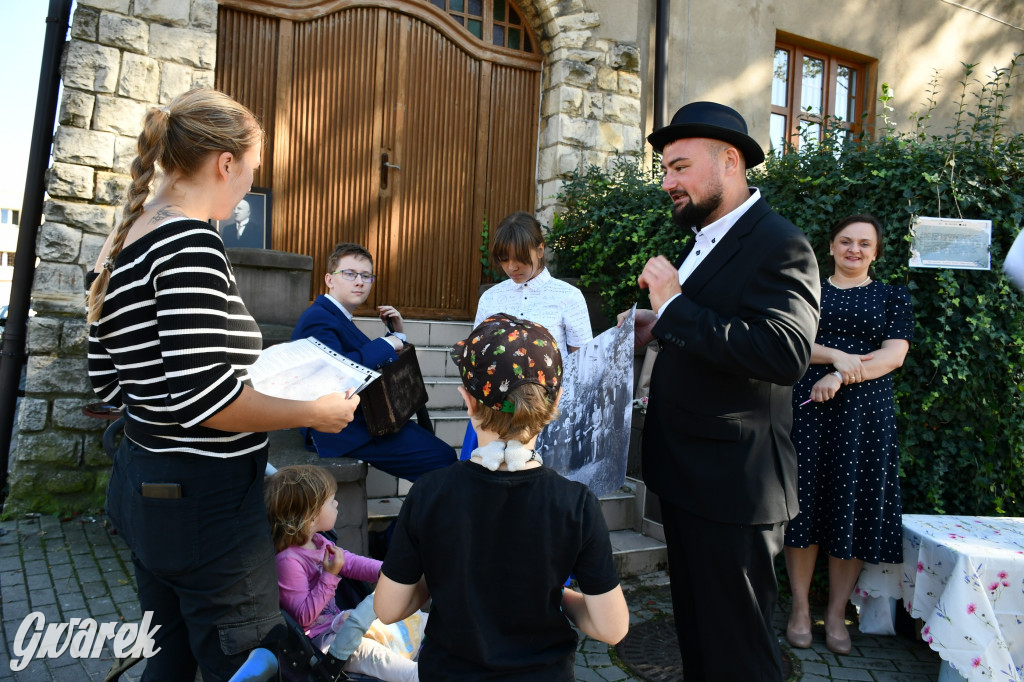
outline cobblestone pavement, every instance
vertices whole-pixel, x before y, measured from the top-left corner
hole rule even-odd
[[[22,656],[15,647],[17,632],[29,614],[40,612],[48,623],[70,623],[72,618],[92,618],[98,623],[139,623],[142,618],[137,601],[130,554],[120,537],[108,534],[101,516],[76,518],[65,522],[45,515],[0,522],[0,677],[0,681],[15,680],[21,682],[102,680],[115,660],[108,646],[95,659],[76,659],[67,654],[53,659],[33,659],[18,673],[10,668]],[[937,679],[940,660],[926,645],[903,637],[878,637],[863,635],[851,628],[854,650],[850,656],[836,657],[825,648],[820,626],[811,650],[788,650],[794,665],[793,681],[818,682],[825,680],[862,680],[872,682],[932,682]],[[581,636],[576,663],[576,678],[582,682],[625,681],[640,680],[619,660],[614,648]],[[662,572],[624,582],[633,624],[672,616],[666,576]],[[139,681],[144,663],[122,675],[125,682]],[[776,631],[782,637],[787,609],[776,615]]]

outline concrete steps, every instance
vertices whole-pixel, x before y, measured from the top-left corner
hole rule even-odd
[[[408,341],[416,346],[417,357],[428,393],[428,408],[437,436],[456,449],[460,449],[468,422],[464,406],[457,389],[460,384],[459,373],[449,355],[451,346],[468,336],[472,330],[471,322],[429,321],[407,320],[404,325]],[[664,569],[668,562],[660,525],[646,518],[644,512],[644,488],[642,482],[628,478],[625,484],[619,491],[600,499],[601,505],[609,531],[616,564],[620,578],[645,574]],[[411,486],[408,482],[393,477],[370,466],[366,481],[368,524],[370,532],[384,530],[398,514],[405,495]],[[356,326],[373,339],[384,333],[384,325],[376,318],[355,318]]]

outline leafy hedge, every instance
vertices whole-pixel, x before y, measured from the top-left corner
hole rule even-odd
[[[875,140],[841,138],[834,123],[820,144],[803,141],[800,150],[772,156],[749,176],[773,208],[803,229],[817,252],[823,275],[833,272],[827,253],[827,231],[837,219],[853,213],[872,212],[887,226],[884,256],[875,264],[875,278],[908,285],[914,301],[915,339],[905,363],[895,374],[905,512],[1024,516],[1024,297],[1001,273],[1002,259],[1024,221],[1024,134],[1006,135],[1003,113],[1016,60],[983,83],[974,78],[973,65],[966,65],[955,120],[945,134],[933,134],[930,129],[935,90],[933,82],[923,115],[913,114],[914,128],[909,134],[892,131],[890,94],[884,86],[881,100],[886,128]],[[548,236],[562,270],[572,269],[583,285],[596,284],[603,292],[606,312],[619,311],[645,295],[634,284],[647,258],[658,252],[673,257],[680,251],[682,233],[670,223],[670,205],[654,174],[636,157],[622,159],[609,174],[592,167],[566,184],[561,200],[565,208]],[[908,268],[910,225],[915,216],[978,218],[992,220],[992,271]]]

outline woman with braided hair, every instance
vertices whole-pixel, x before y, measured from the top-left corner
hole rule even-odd
[[[309,402],[271,398],[252,389],[246,371],[261,353],[261,333],[242,302],[219,234],[207,221],[226,219],[249,189],[260,161],[263,132],[252,113],[220,91],[197,88],[146,114],[121,222],[106,240],[97,262],[89,296],[89,375],[102,401],[124,406],[125,437],[116,455],[106,496],[109,517],[132,550],[142,611],[152,613],[156,654],[148,661],[143,680],[192,680],[198,665],[206,682],[228,679],[249,654],[281,620],[273,546],[263,499],[263,477],[267,460],[267,430],[306,426],[336,433],[351,421],[358,397],[334,393]],[[150,193],[158,165],[163,173],[154,193]]]

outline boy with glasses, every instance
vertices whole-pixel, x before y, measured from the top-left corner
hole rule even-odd
[[[402,316],[392,306],[378,306],[378,313],[382,321],[391,323],[392,331],[372,340],[360,331],[353,322],[354,311],[368,299],[374,279],[372,255],[363,247],[349,242],[337,245],[329,258],[325,282],[329,293],[318,296],[298,321],[292,335],[292,340],[313,337],[344,356],[367,367],[378,369],[396,360],[398,351],[405,343]],[[307,448],[316,450],[321,457],[348,456],[361,459],[392,475],[413,481],[426,472],[449,465],[456,459],[454,449],[417,424],[409,422],[397,434],[377,438],[369,433],[361,408],[351,423],[339,433],[326,433],[302,428]]]

